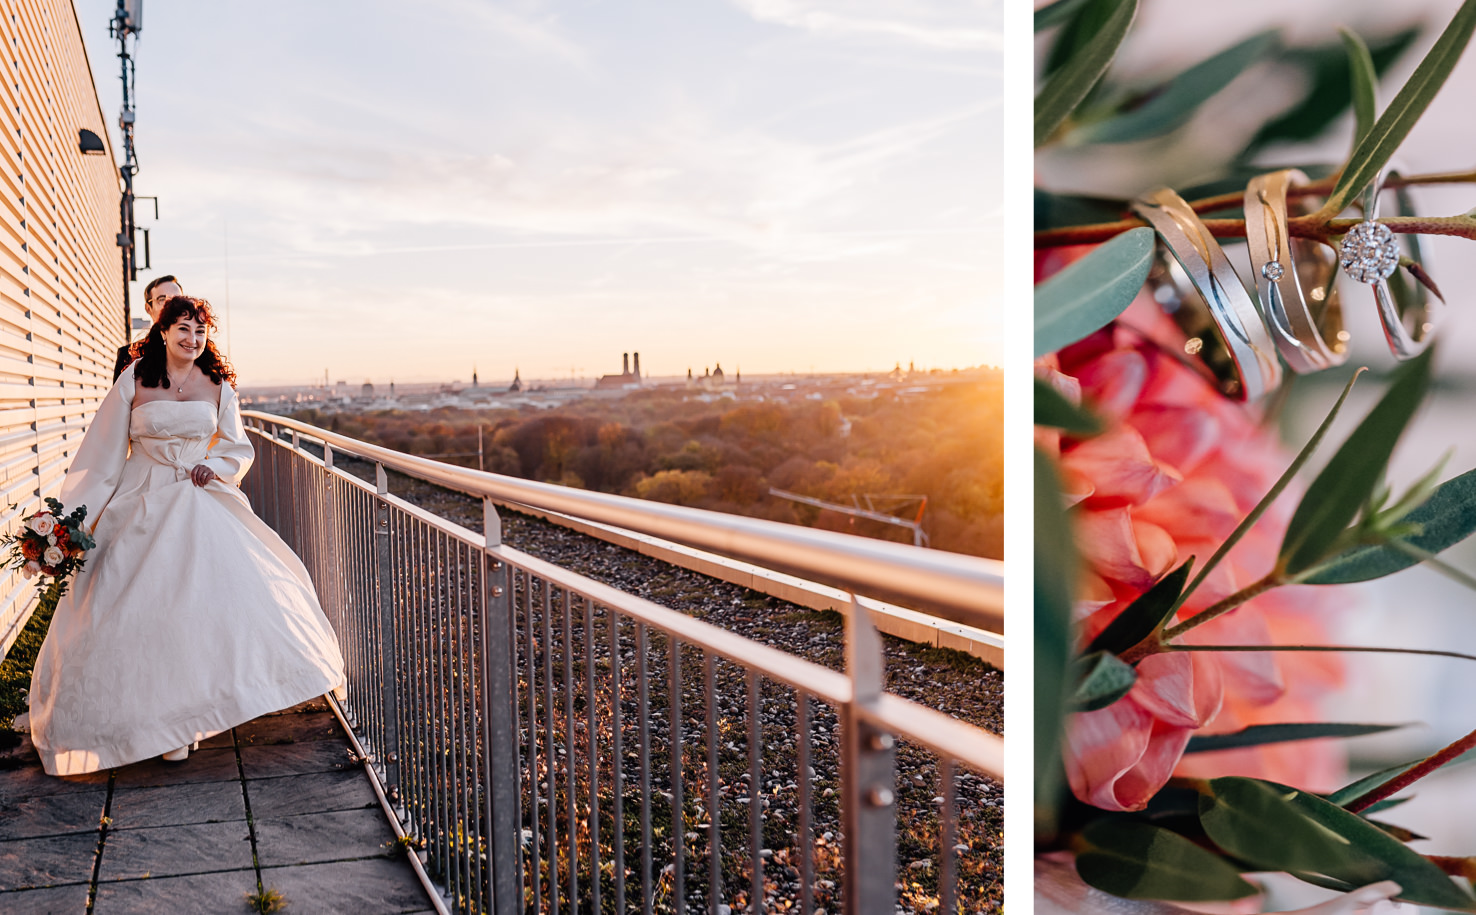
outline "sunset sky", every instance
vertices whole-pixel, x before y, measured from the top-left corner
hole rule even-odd
[[[187,291],[229,308],[230,330],[221,336],[247,385],[318,380],[376,381],[484,378],[596,376],[619,371],[621,351],[640,351],[647,374],[673,375],[719,363],[748,373],[882,369],[913,360],[922,368],[1000,363],[1000,3],[962,0],[694,0],[690,2],[463,0],[211,3],[147,0],[137,59],[138,193],[160,197],[160,221],[141,203],[139,224],[151,227],[154,271],[180,274]],[[106,35],[115,0],[76,0],[106,119],[116,121],[120,95],[115,46]]]

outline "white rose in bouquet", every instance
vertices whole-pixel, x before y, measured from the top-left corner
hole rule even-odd
[[[51,535],[56,525],[56,519],[51,515],[47,513],[38,513],[30,520],[29,525],[32,531],[41,536],[45,537]]]
[[[43,552],[43,559],[46,565],[54,567],[61,563],[66,557],[64,552],[59,548],[54,546],[50,546]]]

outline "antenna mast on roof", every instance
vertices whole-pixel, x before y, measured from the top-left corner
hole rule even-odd
[[[131,337],[130,282],[136,280],[138,267],[134,242],[135,236],[133,179],[138,170],[133,134],[135,115],[133,104],[134,61],[129,49],[129,39],[141,32],[141,12],[142,0],[118,0],[117,8],[110,24],[110,35],[118,41],[122,86],[122,106],[119,122],[123,145],[124,157],[120,170],[123,186],[120,208],[120,233],[117,238],[117,245],[122,249],[123,283],[123,311],[125,340]]]

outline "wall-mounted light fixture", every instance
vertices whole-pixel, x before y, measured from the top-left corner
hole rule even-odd
[[[89,129],[83,128],[79,130],[79,151],[84,154],[104,154],[106,150],[105,144],[99,135]]]

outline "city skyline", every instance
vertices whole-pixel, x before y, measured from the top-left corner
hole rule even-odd
[[[688,360],[658,354],[713,353],[751,372],[888,370],[898,359],[951,368],[1000,363],[1000,11],[997,5],[730,1],[661,9],[437,0],[405,10],[382,3],[218,7],[152,0],[137,47],[139,194],[159,196],[161,220],[143,212],[155,266],[133,287],[136,312],[143,282],[162,271],[180,275],[188,292],[212,299],[227,322],[219,339],[248,384],[299,383],[328,369],[336,379],[395,378],[407,382],[466,376],[475,362],[489,376],[554,377],[611,372],[610,340],[638,335],[655,371],[684,374]],[[115,121],[119,95],[116,63],[106,30],[110,0],[79,0],[78,8],[106,121]]]

